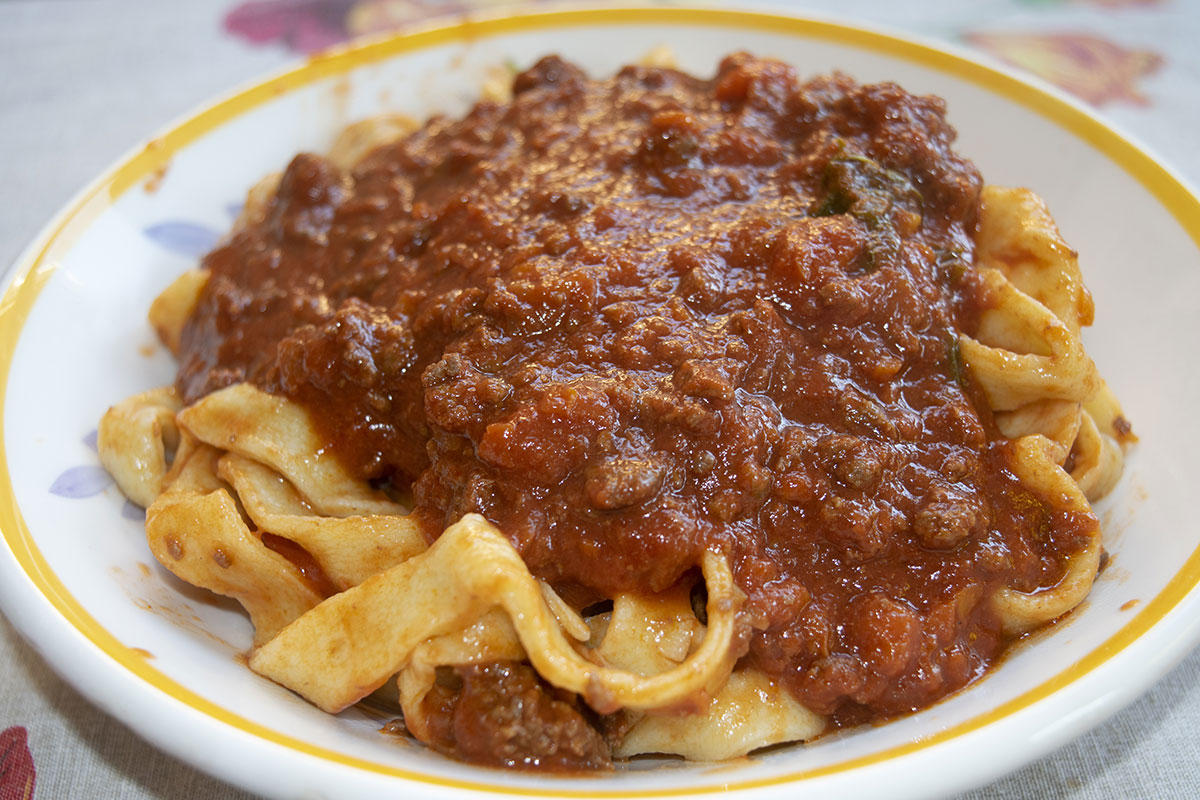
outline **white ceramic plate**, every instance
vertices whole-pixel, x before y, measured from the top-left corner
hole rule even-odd
[[[1200,203],[1172,174],[1082,108],[1053,92],[946,50],[851,26],[739,12],[605,9],[479,20],[340,51],[232,95],[169,130],[111,169],[71,203],[15,265],[0,313],[0,382],[3,392],[0,600],[7,615],[65,677],[100,705],[164,749],[220,777],[261,793],[283,797],[498,794],[619,797],[737,791],[757,798],[874,795],[928,797],[985,782],[1058,746],[1125,705],[1189,651],[1200,634],[1200,531],[1193,514],[1200,432],[1188,404],[1200,395],[1192,348],[1200,339]],[[243,666],[252,631],[238,609],[185,586],[155,564],[144,543],[141,520],[101,471],[94,448],[94,425],[107,406],[128,394],[172,381],[174,367],[143,321],[149,301],[227,228],[247,187],[300,150],[324,150],[344,123],[383,110],[462,113],[494,67],[560,51],[600,76],[662,44],[671,45],[684,69],[710,75],[721,55],[739,49],[784,58],[805,74],[841,69],[863,82],[889,80],[946,98],[961,151],[976,161],[989,183],[1028,185],[1045,197],[1080,258],[1096,299],[1097,323],[1085,342],[1124,404],[1141,439],[1116,490],[1099,507],[1112,560],[1079,614],[1014,653],[979,685],[913,717],[724,765],[650,762],[591,780],[508,774],[458,764],[377,733],[381,721],[358,709],[328,717]]]

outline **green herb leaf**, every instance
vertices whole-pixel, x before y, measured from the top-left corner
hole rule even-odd
[[[874,271],[898,255],[902,240],[896,226],[896,212],[916,213],[922,207],[920,194],[905,176],[861,154],[850,152],[846,140],[839,140],[839,152],[826,166],[824,177],[825,195],[813,211],[814,216],[849,214],[864,223],[869,233],[861,264],[868,271]]]
[[[962,357],[958,334],[952,330],[948,330],[946,335],[947,345],[947,361],[950,374],[961,388],[966,388],[965,364]]]

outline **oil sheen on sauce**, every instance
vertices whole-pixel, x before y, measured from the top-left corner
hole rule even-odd
[[[324,436],[353,472],[374,482],[412,489],[418,513],[433,535],[468,511],[482,514],[503,529],[532,571],[578,607],[627,591],[660,591],[693,572],[704,548],[729,554],[752,628],[745,657],[781,679],[804,704],[843,725],[926,707],[980,674],[1006,644],[983,599],[1002,584],[1028,590],[1053,584],[1097,520],[1058,514],[1020,485],[1006,467],[1008,447],[973,392],[955,349],[957,331],[971,331],[981,300],[972,263],[981,178],[972,164],[954,153],[942,102],[887,84],[862,86],[838,75],[802,82],[786,64],[733,54],[707,80],[660,68],[631,67],[598,81],[554,56],[516,76],[512,103],[482,102],[461,120],[435,117],[410,137],[376,151],[348,173],[309,153],[291,161],[265,221],[234,236],[203,261],[212,276],[184,333],[178,384],[188,401],[235,381],[250,381],[311,408]],[[490,681],[527,687],[530,677],[512,669],[474,669],[447,707]],[[492,745],[460,742],[459,755]],[[594,766],[591,752],[566,765]]]

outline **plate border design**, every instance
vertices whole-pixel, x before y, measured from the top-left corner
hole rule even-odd
[[[1172,216],[1200,249],[1200,201],[1178,176],[1080,104],[1057,91],[938,45],[841,22],[752,11],[646,6],[642,8],[562,9],[498,16],[476,16],[330,50],[295,67],[233,93],[185,119],[117,163],[70,202],[12,266],[10,283],[0,300],[0,414],[7,399],[11,367],[22,329],[41,291],[56,269],[56,255],[68,251],[86,228],[120,196],[169,163],[173,155],[218,126],[290,90],[398,55],[453,42],[549,28],[649,24],[719,27],[790,34],[800,38],[824,40],[905,60],[962,79],[1017,103],[1082,139],[1139,182]],[[25,576],[62,617],[91,644],[146,683],[196,711],[268,742],[345,766],[435,786],[516,795],[611,798],[712,793],[793,783],[888,761],[961,736],[1025,709],[1098,668],[1156,625],[1200,583],[1200,546],[1195,549],[1162,590],[1112,636],[1071,666],[998,707],[924,738],[863,756],[772,777],[699,786],[644,790],[575,789],[508,785],[425,774],[348,755],[305,742],[245,718],[189,690],[153,667],[142,653],[123,644],[93,618],[50,567],[29,530],[17,502],[7,460],[5,433],[0,425],[0,533]]]

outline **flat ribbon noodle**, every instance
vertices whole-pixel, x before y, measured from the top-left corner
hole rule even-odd
[[[1094,306],[1079,269],[1077,253],[1066,244],[1043,201],[1028,189],[987,186],[983,190],[976,256],[1001,307],[984,313],[979,340],[960,335],[962,353],[987,394],[1002,432],[1010,439],[1039,432],[1059,444],[1053,460],[1062,465],[1073,455],[1071,473],[1089,500],[1099,499],[1115,485],[1123,468],[1122,444],[1134,440],[1114,395],[1083,353],[1079,338],[1081,329],[1093,322]],[[1059,330],[1034,306],[1042,306],[1066,329]]]
[[[700,761],[716,761],[736,757],[765,746],[813,738],[824,729],[825,719],[802,706],[782,685],[755,668],[740,665],[711,699],[701,696],[689,698],[685,715],[677,705],[651,713],[621,711],[625,719],[618,723],[613,755],[624,759],[639,754],[673,754]],[[589,619],[599,644],[593,652],[605,664],[642,675],[655,675],[675,668],[686,659],[706,633],[691,609],[689,583],[682,582],[664,592],[648,596],[622,594],[614,598],[612,611]],[[437,666],[457,666],[528,658],[507,615],[495,608],[466,629],[428,640],[417,647],[397,679],[406,726],[417,739],[427,741],[431,736],[424,700],[435,683]]]
[[[179,437],[176,416],[181,404],[174,387],[166,386],[131,396],[111,407],[100,419],[97,436],[97,447],[101,463],[129,499],[144,508],[149,506],[161,492],[168,469],[168,456],[178,447]]]
[[[1084,417],[1091,422],[1083,426],[1074,447],[1075,465],[1071,475],[1079,484],[1089,500],[1096,500],[1108,493],[1119,479],[1123,471],[1124,461],[1123,446],[1136,440],[1115,396],[1103,379],[1099,390],[1084,402]]]
[[[1063,463],[1077,439],[1082,422],[1082,403],[1060,400],[1041,400],[1029,403],[1013,411],[995,413],[996,424],[1007,439],[1015,439],[1034,434],[1042,434],[1055,445],[1055,463]]]
[[[992,598],[993,608],[1001,618],[1005,631],[1010,634],[1020,634],[1039,626],[1075,608],[1087,595],[1098,571],[1102,546],[1100,531],[1098,525],[1084,548],[1069,557],[1064,575],[1055,586],[1027,593],[1008,587],[1000,589]],[[1053,461],[1054,445],[1043,436],[1033,435],[1017,440],[1014,445],[1010,468],[1023,485],[1035,489],[1056,511],[1073,511],[1090,515],[1090,506],[1078,485]]]
[[[339,589],[344,590],[425,550],[427,544],[416,522],[407,515],[381,514],[329,517],[315,514],[291,484],[280,474],[256,461],[231,452],[220,459],[219,475],[233,486],[247,514],[259,529],[290,540],[304,548]]]
[[[1074,443],[1074,465],[1070,474],[1089,500],[1098,499],[1108,493],[1119,479],[1123,469],[1124,456],[1120,447],[1111,437],[1101,434],[1094,417],[1089,413],[1083,413],[1081,429]]]
[[[714,692],[729,675],[741,634],[739,614],[743,599],[723,556],[706,551],[701,562],[708,589],[709,634],[694,654],[677,668],[649,678],[591,663],[573,649],[543,597],[541,590],[508,540],[480,516],[469,514],[447,529],[426,552],[329,599],[287,627],[254,654],[249,664],[254,670],[299,693],[324,710],[337,712],[366,695],[402,668],[420,642],[468,625],[495,605],[506,610],[534,669],[550,684],[579,694],[600,714],[622,708],[657,708],[682,702],[697,692]]]
[[[247,383],[238,383],[212,393],[180,412],[179,423],[202,441],[266,464],[287,478],[317,513],[330,516],[347,516],[373,514],[403,514],[406,509],[349,475],[331,452],[324,448],[304,408],[284,398],[269,394]]]
[[[183,328],[186,321],[191,315],[209,278],[208,270],[196,268],[183,273],[152,301],[148,314],[148,318],[158,337],[173,355],[178,356]]]
[[[274,637],[279,630],[319,603],[322,598],[288,559],[267,547],[247,526],[232,495],[217,474],[218,449],[185,438],[168,478],[167,488],[147,509],[145,528],[149,547],[159,562],[183,581],[238,600],[248,612],[255,630],[255,645],[260,645]]]
[[[1119,402],[1106,382],[1101,380],[1099,389],[1083,403],[1085,412],[1091,415],[1102,435],[1110,438],[1121,445],[1137,441],[1124,417]]]
[[[784,686],[756,668],[743,667],[736,670],[704,710],[694,715],[672,715],[642,714],[613,748],[613,757],[626,758],[640,754],[667,753],[698,761],[717,761],[731,759],[770,745],[813,739],[825,728],[825,719],[801,705]]]
[[[999,270],[982,266],[979,271],[995,306],[980,314],[980,327],[975,337],[960,333],[959,344],[963,356],[993,409],[997,411],[1014,410],[1030,402],[1051,399],[1079,402],[1090,396],[1099,386],[1099,376],[1077,337],[1050,310],[1016,288]]]
[[[982,189],[980,223],[977,239],[977,257],[979,262],[999,269],[1016,288],[1046,307],[1077,337],[1082,327],[1092,324],[1095,304],[1083,281],[1076,252],[1063,240],[1051,215],[1043,200],[1028,189],[992,186]]]
[[[395,113],[370,117],[351,124],[341,131],[327,154],[328,161],[341,169],[350,170],[375,149],[408,136],[420,127],[417,121],[406,115]]]
[[[249,189],[242,207],[230,231],[231,236],[254,225],[261,223],[266,217],[272,200],[278,191],[282,178],[282,172],[270,172],[262,178]]]
[[[665,591],[649,596],[624,593],[615,597],[597,652],[604,662],[642,675],[652,675],[667,671],[680,664],[706,634],[705,626],[695,617],[690,600],[691,584],[682,582]]]
[[[688,714],[675,713],[681,709],[655,709],[656,713],[624,711],[626,729],[612,749],[615,757],[622,758],[651,753],[680,755],[691,760],[716,761],[744,755],[752,750],[780,743],[812,739],[824,729],[825,719],[801,705],[785,687],[756,668],[740,664],[712,698],[697,698],[702,704]],[[598,651],[606,663],[644,675],[661,674],[679,665],[706,635],[706,630],[691,611],[690,585],[682,583],[654,596],[623,594],[616,597]]]

